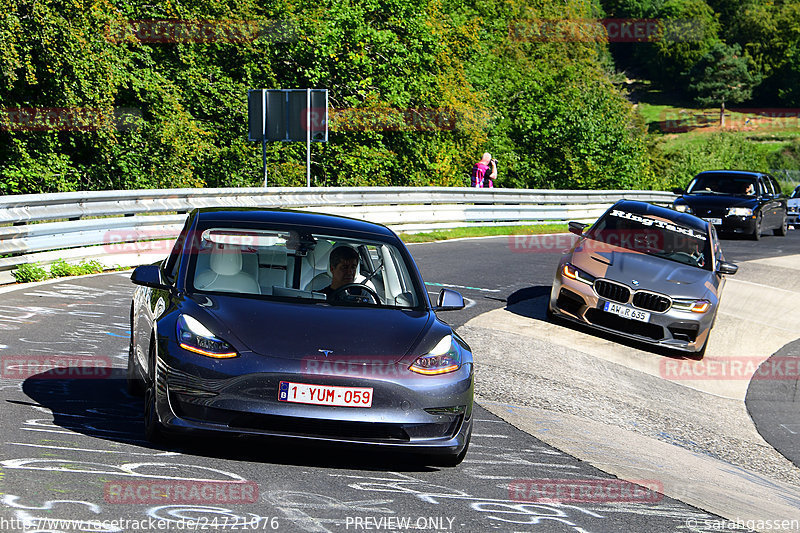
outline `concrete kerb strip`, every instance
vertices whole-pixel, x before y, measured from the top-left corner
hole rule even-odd
[[[623,480],[633,481],[646,479],[657,480],[662,483],[665,495],[735,522],[789,520],[797,521],[800,504],[800,489],[720,460],[709,457],[614,426],[599,423],[572,415],[556,413],[538,408],[514,406],[492,401],[480,400],[480,405],[511,424],[548,444]]]
[[[800,488],[745,469],[620,427],[534,407],[521,407],[480,399],[480,404],[515,426],[558,448],[607,472],[628,480],[655,478],[663,482],[666,495],[731,520],[797,519],[800,506]],[[743,354],[752,360],[755,367],[784,345],[800,337],[800,325],[789,318],[800,292],[763,285],[754,280],[772,280],[785,279],[779,272],[769,272],[800,263],[800,256],[740,263],[738,279],[729,277],[706,357],[723,359]],[[499,308],[474,318],[464,325],[525,336],[567,348],[662,379],[664,356],[633,349],[622,344],[570,328],[539,320]],[[747,425],[738,429],[751,434],[754,445],[770,447],[756,431],[743,403],[749,381],[745,375],[743,379],[669,381],[704,393],[741,402],[741,411],[737,423]],[[534,305],[544,306],[547,298],[538,298]],[[753,325],[753,317],[758,317],[758,324]]]

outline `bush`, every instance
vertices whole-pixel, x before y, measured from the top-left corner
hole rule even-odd
[[[95,260],[88,261],[83,261],[74,267],[75,275],[83,275],[103,272],[104,268],[102,264]]]
[[[12,272],[12,275],[18,283],[24,283],[40,281],[44,280],[48,278],[48,274],[39,264],[34,262],[35,263],[22,264],[17,269]]]
[[[61,277],[70,276],[74,275],[74,271],[75,267],[69,264],[65,261],[63,259],[59,259],[50,265],[50,276],[54,278]]]
[[[50,265],[50,275],[55,278],[58,277],[83,275],[103,272],[104,268],[102,264],[95,260],[88,261],[84,260],[76,265],[72,265],[61,259],[59,259]]]

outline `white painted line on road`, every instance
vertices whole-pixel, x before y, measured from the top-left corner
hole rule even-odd
[[[775,290],[790,293],[794,295],[800,294],[796,291],[792,291],[778,287],[771,286],[759,283],[748,281],[741,279],[730,279],[730,278],[726,281],[729,283],[731,282],[751,285],[771,290]]]
[[[11,445],[26,446],[41,448],[54,449],[69,451],[74,451],[119,454],[132,455],[151,456],[177,456],[182,454],[175,452],[148,453],[138,452],[132,452],[109,450],[90,449],[48,445],[43,445],[27,443],[7,442],[5,444]]]
[[[425,282],[425,285],[437,287],[454,288],[458,289],[475,290],[485,292],[491,292],[495,293],[502,291],[498,289],[491,289],[475,287],[467,286],[453,284],[430,282]]]
[[[793,435],[797,434],[799,432],[789,429],[789,425],[794,426],[797,428],[795,429],[800,429],[800,424],[788,424],[790,425],[784,424],[780,424],[780,427],[783,427],[787,431]]]
[[[472,437],[476,437],[495,438],[509,438],[509,436],[507,435],[487,434],[482,434],[472,433]]]
[[[29,431],[38,431],[56,433],[71,435],[81,435],[81,433],[68,431],[62,431],[52,430],[37,428],[21,428],[22,430]]]

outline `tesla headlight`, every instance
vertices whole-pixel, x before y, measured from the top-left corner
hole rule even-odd
[[[673,309],[681,311],[690,311],[696,313],[705,313],[710,309],[711,303],[707,300],[681,299],[673,299]]]
[[[594,277],[579,269],[570,263],[566,263],[562,269],[562,273],[565,277],[584,283],[588,285],[592,285],[595,279]]]
[[[188,315],[182,315],[178,318],[177,325],[177,335],[179,346],[184,349],[205,356],[215,358],[230,358],[238,355],[234,348],[227,342],[219,338],[215,335],[196,319]]]
[[[453,339],[452,335],[447,335],[428,353],[419,357],[409,368],[413,372],[426,375],[435,375],[447,373],[455,371],[459,369],[461,365],[461,354],[459,349]]]
[[[688,205],[684,204],[676,204],[674,207],[676,211],[683,213],[692,213],[691,209]]]
[[[743,207],[730,207],[727,211],[727,216],[750,216],[753,214],[753,210],[751,208]]]

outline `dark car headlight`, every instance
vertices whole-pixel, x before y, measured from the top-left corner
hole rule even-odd
[[[179,317],[177,321],[177,337],[179,346],[184,349],[205,356],[215,358],[227,358],[236,357],[238,354],[232,346],[227,342],[219,338],[195,318],[184,314]]]
[[[568,278],[584,283],[588,285],[592,285],[596,278],[581,270],[569,263],[566,263],[562,268],[562,275]]]
[[[447,335],[430,351],[416,359],[409,369],[414,372],[425,375],[437,375],[452,372],[458,370],[461,366],[461,353],[459,348],[453,339],[453,335]]]

